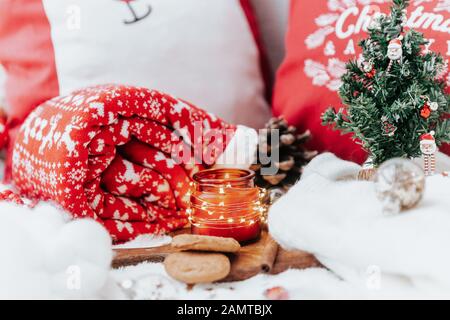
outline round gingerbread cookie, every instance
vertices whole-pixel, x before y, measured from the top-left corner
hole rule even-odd
[[[235,253],[240,250],[240,246],[239,242],[232,238],[228,238],[209,236],[194,235],[188,234],[184,234],[176,236],[172,239],[172,247],[185,251],[193,250],[196,251],[209,251],[216,252]]]
[[[177,280],[188,284],[209,283],[223,279],[230,273],[230,261],[225,255],[216,253],[184,252],[178,252],[169,255],[164,262],[166,272],[172,277]]]

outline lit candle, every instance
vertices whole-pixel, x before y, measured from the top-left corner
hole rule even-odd
[[[207,235],[233,238],[239,241],[248,241],[256,238],[260,235],[262,218],[266,208],[260,203],[260,189],[254,186],[254,174],[251,170],[231,169],[214,169],[200,172],[194,175],[194,189],[191,196],[190,220],[193,234]]]

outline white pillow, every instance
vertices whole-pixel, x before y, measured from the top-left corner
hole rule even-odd
[[[276,73],[278,68],[285,56],[285,35],[287,30],[290,0],[251,0],[260,25],[262,39],[271,65],[272,73]]]
[[[269,116],[269,108],[264,98],[264,85],[259,64],[259,53],[250,27],[239,1],[233,0],[182,0],[121,1],[101,0],[43,0],[46,15],[50,23],[60,94],[66,94],[76,89],[89,85],[115,82],[154,88],[183,98],[231,122],[261,127]],[[148,13],[146,17],[133,23],[135,16],[144,16]]]

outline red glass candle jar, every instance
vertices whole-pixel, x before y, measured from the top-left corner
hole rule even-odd
[[[261,190],[254,185],[254,172],[249,170],[233,169],[213,169],[199,172],[193,176],[194,182],[191,197],[191,206],[188,212],[190,217],[192,232],[193,234],[235,238],[239,242],[252,240],[256,238],[260,235],[261,229],[262,215],[265,209],[261,201]]]

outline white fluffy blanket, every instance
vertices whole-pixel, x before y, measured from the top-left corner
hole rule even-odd
[[[0,250],[1,254],[0,271],[0,299],[264,299],[264,290],[280,285],[287,290],[291,298],[296,299],[316,298],[321,299],[357,296],[352,288],[324,269],[292,270],[277,276],[260,275],[244,282],[195,286],[192,290],[188,290],[187,286],[170,278],[160,263],[143,263],[137,266],[114,270],[110,267],[113,256],[113,248],[110,237],[100,224],[89,220],[80,220],[74,221],[63,211],[48,203],[42,203],[32,209],[6,202],[0,202]],[[171,237],[161,237],[143,236],[119,247],[124,248],[151,247],[166,244],[171,241]],[[0,191],[6,188],[0,184]]]
[[[0,264],[0,299],[54,299],[67,298],[71,299],[102,298],[102,292],[107,292],[110,265],[112,254],[110,237],[100,225],[92,221],[85,220],[71,221],[56,208],[48,204],[41,204],[32,210],[12,204],[2,202],[0,206],[0,250],[2,258]]]
[[[450,179],[439,174],[427,179],[424,199],[418,207],[396,216],[388,217],[382,214],[380,202],[376,198],[373,183],[353,180],[361,168],[355,164],[343,161],[330,154],[324,154],[314,159],[306,169],[300,182],[290,190],[288,194],[272,207],[269,216],[270,232],[281,245],[290,249],[296,248],[306,250],[315,254],[324,265],[347,282],[365,294],[360,297],[379,298],[450,298],[450,209]],[[439,155],[440,170],[447,168],[448,158]]]
[[[340,161],[330,154],[317,157],[306,169],[302,181],[283,199],[272,208],[270,215],[270,230],[284,247],[305,249],[316,254],[331,271],[323,269],[291,270],[276,276],[260,275],[243,282],[196,286],[191,290],[168,276],[161,264],[144,263],[134,267],[112,270],[110,265],[113,254],[111,241],[105,230],[94,221],[71,221],[65,213],[50,204],[43,203],[31,209],[0,201],[0,251],[2,255],[0,266],[0,299],[18,298],[59,299],[84,298],[131,299],[265,299],[264,291],[275,286],[284,286],[292,299],[402,298],[433,297],[450,297],[450,259],[447,249],[450,243],[450,197],[450,181],[438,175],[428,181],[425,199],[421,206],[400,216],[387,218],[381,215],[370,182],[335,181],[353,175],[360,169],[357,165]],[[170,238],[143,237],[124,246],[130,247],[154,246],[169,242]],[[445,164],[447,159],[439,159],[439,164]]]
[[[89,220],[72,221],[63,211],[48,203],[42,203],[32,209],[5,202],[0,202],[0,251],[2,255],[0,266],[0,299],[265,299],[264,293],[266,289],[281,286],[288,292],[290,299],[301,299],[353,298],[360,296],[353,288],[325,269],[291,270],[276,276],[261,275],[242,282],[194,286],[193,290],[188,290],[187,286],[170,278],[161,263],[143,263],[137,266],[113,270],[110,267],[113,254],[110,237],[100,224]],[[119,247],[128,248],[157,246],[171,242],[171,237],[156,238],[149,236],[144,236]],[[5,187],[0,186],[0,191]]]
[[[276,276],[261,275],[242,282],[194,286],[193,290],[188,290],[187,286],[170,278],[161,263],[143,263],[137,266],[113,270],[110,267],[113,254],[110,237],[100,225],[93,221],[85,220],[71,221],[67,215],[50,204],[43,203],[32,209],[0,201],[0,251],[2,255],[0,266],[0,299],[265,299],[264,290],[278,286],[285,288],[292,299],[354,298],[359,296],[353,288],[325,269],[291,270]],[[170,242],[170,237],[154,238],[149,236],[139,238],[120,247],[152,247]]]

